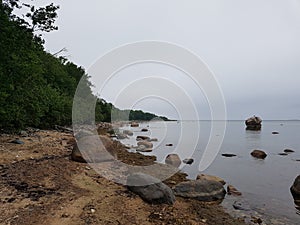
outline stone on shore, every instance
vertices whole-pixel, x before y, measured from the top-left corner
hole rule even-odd
[[[199,180],[209,180],[216,181],[222,184],[223,185],[227,184],[226,183],[222,178],[216,176],[204,174],[199,174],[196,179]]]
[[[253,150],[251,153],[252,156],[259,159],[264,159],[268,156],[267,155],[264,151],[260,150]]]
[[[148,129],[147,128],[143,128],[142,130],[141,128],[141,132],[148,132]]]
[[[174,191],[174,192],[176,196],[180,196],[185,198],[189,198],[196,199],[200,201],[216,201],[221,200],[225,197],[226,192],[223,186],[220,182],[209,180],[193,180],[195,181],[191,181],[183,182],[175,186]]]
[[[296,151],[289,149],[285,149],[284,152],[287,153],[294,153]]]
[[[73,149],[71,155],[71,159],[78,162],[87,162],[96,163],[110,161],[114,160],[116,157],[116,155],[111,146],[113,142],[112,141],[109,137],[93,135],[94,136],[87,136],[83,137],[78,140],[77,141],[73,147]]]
[[[245,120],[246,128],[246,130],[261,130],[261,126],[262,120],[260,117],[254,116],[252,117],[251,117]]]
[[[227,194],[230,195],[236,196],[240,196],[243,194],[241,192],[236,189],[233,185],[228,185],[227,188]]]
[[[24,144],[24,142],[18,139],[16,139],[12,141],[9,143],[20,144],[20,145]]]
[[[238,156],[236,154],[228,153],[223,153],[222,156],[227,157],[233,157]]]
[[[179,156],[176,154],[170,154],[166,157],[165,162],[167,164],[178,168],[181,164],[181,160]]]
[[[175,197],[173,192],[168,186],[163,183],[158,179],[149,175],[141,173],[136,173],[129,175],[127,179],[127,185],[128,189],[138,195],[145,201],[152,204],[160,204],[164,203],[169,204],[173,204],[175,201]]]

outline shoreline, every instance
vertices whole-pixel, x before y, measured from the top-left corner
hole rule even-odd
[[[174,205],[151,205],[142,201],[139,197],[127,190],[127,188],[99,176],[88,164],[75,162],[69,159],[74,143],[73,134],[48,130],[41,130],[24,137],[4,134],[0,136],[1,143],[0,150],[0,163],[1,181],[0,186],[2,190],[0,223],[7,224],[127,224],[203,224],[227,224],[231,225],[238,224],[245,224],[242,220],[234,218],[224,211],[222,206],[215,203],[205,203],[193,200],[177,197]],[[138,153],[128,152],[120,142],[114,141],[113,146],[117,151],[118,159],[128,164],[148,165],[154,162],[156,158]],[[179,172],[163,182],[171,187],[185,180],[187,175]],[[24,144],[19,145],[8,142],[18,137]]]

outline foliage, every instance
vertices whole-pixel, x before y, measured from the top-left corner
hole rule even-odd
[[[46,32],[57,29],[53,24],[57,15],[56,11],[59,7],[52,4],[48,6],[37,9],[30,5],[21,4],[18,0],[6,0],[0,2],[0,44],[1,48],[0,53],[0,129],[11,130],[17,130],[30,126],[43,128],[47,128],[57,125],[67,125],[71,124],[72,118],[72,109],[73,99],[78,83],[81,82],[80,91],[82,99],[92,98],[96,104],[96,121],[111,121],[112,112],[118,113],[118,118],[132,119],[137,120],[149,120],[157,116],[156,115],[137,111],[119,110],[111,104],[93,95],[91,89],[92,85],[89,80],[89,76],[85,73],[84,69],[78,66],[62,57],[57,57],[48,53],[44,49],[42,39],[34,34],[34,30],[37,29]],[[26,21],[13,14],[13,10],[23,6],[27,7],[30,11],[27,15],[31,22]],[[82,113],[91,110],[82,105]]]

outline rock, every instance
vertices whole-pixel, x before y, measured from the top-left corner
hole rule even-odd
[[[131,127],[139,127],[139,124],[135,122],[131,122]]]
[[[142,136],[140,135],[136,137],[137,142],[138,141],[145,140],[150,141],[150,137],[146,136]]]
[[[124,129],[123,134],[130,136],[133,136],[133,132],[129,130],[125,130]]]
[[[278,155],[283,156],[287,156],[289,154],[287,153],[278,153]]]
[[[124,139],[128,138],[126,134],[122,133],[117,133],[119,134],[116,134],[117,139]]]
[[[296,151],[289,149],[285,149],[284,152],[287,153],[294,153]]]
[[[158,179],[149,175],[141,173],[135,173],[130,175],[129,175],[127,179],[127,186],[129,190],[139,195],[144,201],[155,204],[162,204],[160,203],[173,204],[175,201],[175,197],[173,192],[168,186],[164,184]]]
[[[187,198],[191,198],[196,199],[202,201],[214,201],[221,200],[225,197],[226,192],[221,183],[216,181],[208,180],[195,180],[191,181],[183,182],[175,186],[174,191],[175,195]]]
[[[199,174],[196,179],[199,180],[211,180],[216,181],[222,184],[223,185],[227,184],[226,183],[222,178],[216,176],[204,174]]]
[[[77,140],[78,140],[82,138],[87,136],[91,136],[96,135],[94,133],[88,130],[81,130],[75,134],[76,141]]]
[[[246,130],[261,130],[261,126],[262,120],[260,117],[254,116],[252,117],[251,117],[245,120],[246,128]]]
[[[233,157],[237,156],[237,155],[229,153],[223,153],[222,156],[227,157]]]
[[[253,150],[251,153],[252,156],[259,159],[264,159],[268,156],[267,155],[264,151],[260,150]]]
[[[233,185],[228,185],[227,188],[227,192],[229,195],[240,196],[243,194],[237,190]]]
[[[244,200],[238,200],[240,201],[235,201],[233,205],[233,208],[237,210],[250,211],[251,211],[251,210],[250,206],[248,202]]]
[[[181,165],[181,161],[180,157],[176,154],[170,154],[166,157],[165,162],[166,164],[171,165],[175,167],[179,167]]]
[[[272,134],[279,134],[279,132],[275,131],[273,131]]]
[[[148,129],[147,128],[143,128],[142,130],[141,128],[141,132],[148,132]]]
[[[153,142],[157,142],[159,140],[156,138],[152,138],[148,141]]]
[[[73,149],[71,155],[71,159],[78,162],[94,162],[92,163],[100,162],[111,161],[115,159],[116,155],[112,147],[112,143],[114,143],[108,137],[104,136],[100,136],[100,140],[99,141],[99,136],[95,135],[93,136],[89,136],[83,137],[78,140],[77,141],[73,147]]]
[[[167,146],[173,146],[173,144],[169,144],[171,143],[167,144],[165,145]]]
[[[152,152],[152,148],[147,148],[147,147],[143,145],[139,145],[138,147],[137,145],[136,151],[143,152]]]
[[[28,137],[29,136],[27,132],[23,130],[21,131],[20,132],[21,137]]]
[[[24,144],[24,142],[18,139],[14,139],[16,140],[13,140],[9,143],[20,144],[20,145]]]
[[[153,148],[153,143],[152,143],[148,141],[140,141],[136,144],[139,146],[142,145],[146,147],[147,148]]]
[[[296,203],[297,201],[299,204],[300,200],[300,175],[298,176],[297,176],[293,184],[290,189],[292,195]]]
[[[187,158],[183,160],[183,163],[191,165],[189,164],[192,164],[194,161],[194,159],[190,158]]]

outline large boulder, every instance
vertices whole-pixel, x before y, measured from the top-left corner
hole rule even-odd
[[[137,194],[138,195],[145,201],[152,204],[162,204],[160,203],[173,204],[175,201],[175,197],[173,192],[168,186],[163,183],[158,179],[149,175],[141,173],[136,173],[129,175],[127,179],[127,186],[129,190]]]
[[[268,156],[267,155],[264,151],[260,150],[253,150],[251,153],[252,156],[259,159],[264,159]]]
[[[175,167],[179,167],[181,165],[181,161],[180,157],[176,154],[170,154],[166,157],[165,162],[166,164],[171,165]]]
[[[71,155],[71,159],[78,162],[87,162],[96,163],[100,162],[111,161],[115,159],[116,158],[116,154],[113,149],[112,147],[113,143],[111,139],[106,136],[102,136],[92,135],[90,136],[85,136],[78,139],[73,147],[73,149]]]
[[[261,130],[261,126],[262,120],[260,117],[254,116],[252,117],[251,117],[245,120],[246,128],[246,130]]]
[[[219,182],[223,185],[227,184],[226,183],[222,178],[216,176],[205,174],[199,174],[196,179],[199,180],[211,180]]]
[[[290,190],[295,201],[295,204],[296,202],[299,206],[300,202],[300,175],[298,176],[297,176],[293,184],[290,189]]]
[[[174,192],[176,196],[180,196],[185,198],[189,198],[196,199],[202,201],[216,201],[221,200],[225,197],[226,192],[223,186],[220,182],[209,180],[195,180],[191,181],[183,182],[175,186],[174,191]]]

